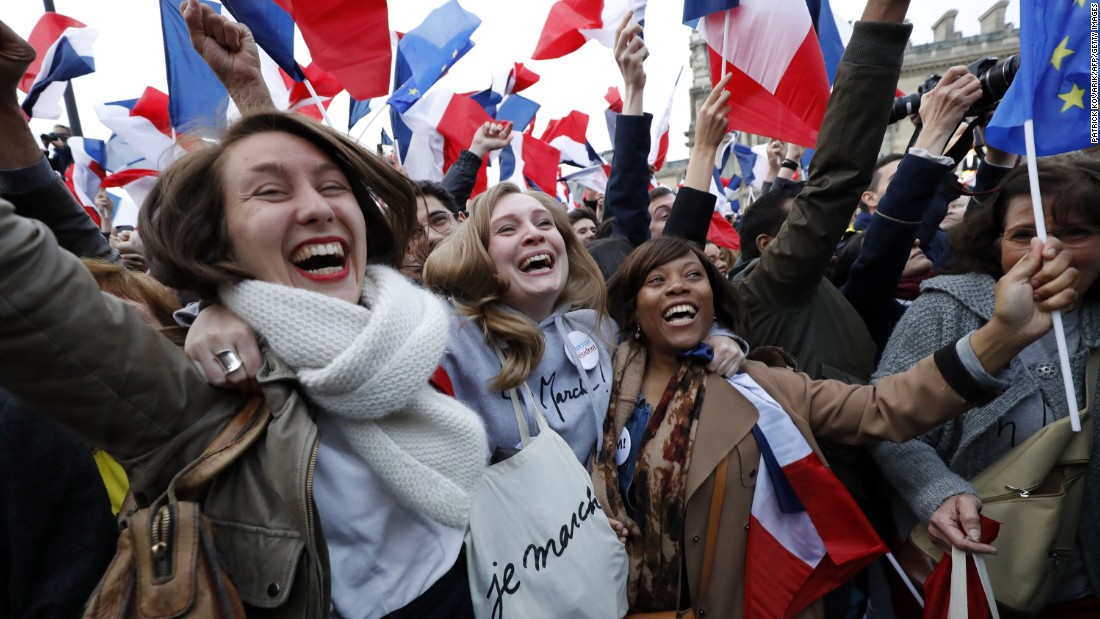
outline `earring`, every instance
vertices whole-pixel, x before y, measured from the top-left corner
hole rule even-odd
[[[641,330],[640,323],[636,325],[636,329],[634,335],[634,339],[637,341],[641,339],[642,334]]]

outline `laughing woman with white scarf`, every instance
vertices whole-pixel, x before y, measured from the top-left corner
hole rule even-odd
[[[262,365],[256,380],[272,415],[260,438],[210,485],[203,501],[217,551],[249,614],[291,618],[415,616],[459,617],[472,615],[461,545],[471,491],[481,476],[488,450],[483,425],[469,409],[428,385],[446,344],[449,313],[441,301],[410,284],[391,268],[415,223],[412,183],[344,136],[300,116],[271,112],[243,117],[220,142],[188,153],[163,173],[143,209],[140,224],[153,270],[163,282],[209,301],[222,300],[263,336]],[[244,405],[245,395],[212,387],[186,355],[118,299],[101,294],[89,273],[38,224],[15,215],[10,204],[0,199],[0,386],[114,456],[125,468],[139,504],[156,500],[179,471],[195,460]],[[44,161],[11,93],[35,52],[0,22],[0,89],[9,93],[0,108],[0,189],[11,191],[11,180],[32,178]],[[229,349],[219,355],[225,374],[241,372],[241,360]]]

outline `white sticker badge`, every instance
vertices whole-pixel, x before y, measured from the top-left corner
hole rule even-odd
[[[568,334],[568,341],[566,344],[567,352],[571,345],[582,366],[586,370],[590,370],[596,367],[599,361],[599,351],[593,339],[588,335],[579,331],[573,331]]]
[[[625,426],[621,431],[617,442],[615,462],[616,460],[616,466],[622,466],[628,458],[630,451],[631,440],[629,431]]]

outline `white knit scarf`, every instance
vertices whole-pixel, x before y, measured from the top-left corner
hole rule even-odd
[[[336,417],[336,427],[346,435],[353,448],[404,505],[421,510],[429,518],[454,527],[465,527],[472,490],[484,471],[487,440],[483,426],[476,414],[458,401],[435,391],[428,382],[445,350],[450,322],[442,301],[406,281],[399,273],[386,267],[367,266],[360,306],[314,292],[252,280],[221,287],[220,296],[225,305],[252,326],[296,373],[307,397],[324,413]]]

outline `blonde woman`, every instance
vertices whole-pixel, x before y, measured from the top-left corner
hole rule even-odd
[[[618,325],[605,315],[605,283],[595,263],[573,231],[564,207],[542,192],[524,192],[511,183],[499,184],[477,198],[467,223],[432,252],[424,266],[423,282],[451,299],[456,311],[454,333],[441,365],[453,384],[455,396],[480,414],[487,428],[491,458],[497,462],[518,452],[520,439],[515,414],[505,392],[526,382],[545,413],[550,426],[568,442],[580,462],[587,467],[595,450],[610,398],[611,354],[617,342]],[[713,364],[716,371],[731,373],[741,358],[738,341],[723,336],[710,337],[720,349]],[[499,361],[495,347],[500,346],[504,362]]]

